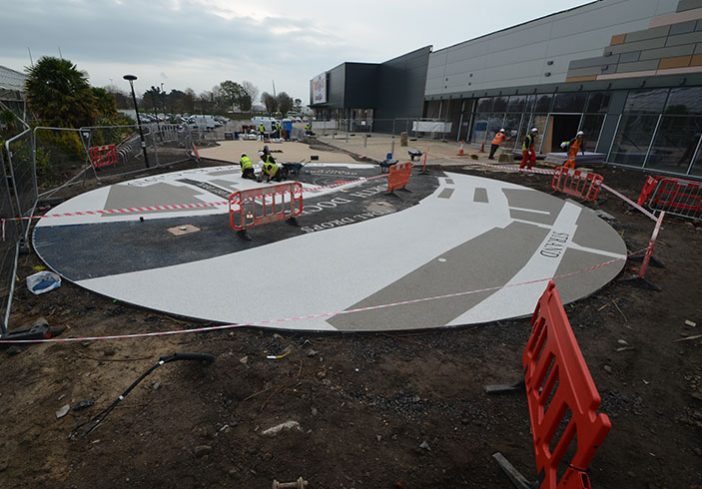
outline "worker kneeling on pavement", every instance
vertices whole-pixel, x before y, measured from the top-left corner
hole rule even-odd
[[[254,180],[256,179],[254,171],[254,166],[252,160],[243,152],[240,159],[240,164],[242,172],[242,178]]]
[[[262,178],[265,178],[268,183],[272,180],[280,182],[286,178],[286,172],[283,167],[282,167],[276,163],[274,158],[269,154],[261,153],[263,163],[262,168]]]

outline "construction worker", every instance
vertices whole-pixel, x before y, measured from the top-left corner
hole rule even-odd
[[[312,131],[312,126],[309,122],[307,123],[306,123],[304,127],[305,135],[308,136],[313,136],[314,134]]]
[[[279,182],[283,180],[285,177],[283,169],[280,165],[278,165],[273,157],[270,153],[261,153],[261,157],[263,162],[262,171],[262,176],[265,176],[267,182],[274,180]]]
[[[259,136],[259,140],[263,141],[264,140],[265,140],[266,129],[264,124],[261,122],[258,127]]]
[[[496,152],[500,146],[506,139],[505,129],[504,128],[497,132],[492,141],[491,146],[490,155],[487,159],[494,160],[494,156]]]
[[[575,168],[577,154],[580,150],[584,156],[585,152],[583,139],[584,137],[584,131],[578,131],[575,138],[561,145],[562,148],[568,151],[568,158],[564,165],[565,168],[571,169],[575,169]]]
[[[532,128],[526,135],[523,142],[522,149],[522,153],[523,157],[519,167],[521,169],[525,168],[530,169],[535,165],[536,161],[535,145],[538,134],[538,128]]]
[[[254,171],[254,166],[252,160],[245,154],[247,153],[242,153],[240,160],[240,164],[242,171],[242,178],[254,180],[256,179]]]

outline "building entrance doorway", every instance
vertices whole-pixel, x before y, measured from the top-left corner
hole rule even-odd
[[[557,152],[562,152],[560,145],[563,141],[568,141],[575,137],[580,125],[581,118],[581,114],[552,114],[549,118],[548,125],[544,135],[544,143],[542,149],[542,153]]]

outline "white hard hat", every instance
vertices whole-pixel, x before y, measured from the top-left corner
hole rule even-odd
[[[582,131],[578,131],[576,136],[584,136],[584,132]]]
[[[537,128],[533,128],[532,127],[531,132],[534,133],[538,132],[538,129]]]
[[[503,129],[502,127],[499,132],[500,132],[504,133],[505,131],[504,127]]]
[[[565,149],[568,145],[568,143],[566,142],[562,142],[560,146],[562,148],[560,149]]]

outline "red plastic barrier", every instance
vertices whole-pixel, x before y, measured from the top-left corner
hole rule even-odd
[[[110,166],[116,164],[118,159],[116,145],[112,144],[108,145],[91,147],[89,149],[90,160],[93,167],[97,169]]]
[[[665,211],[670,214],[697,219],[702,218],[702,182],[698,182],[676,178],[649,176],[644,185],[638,199],[639,205],[645,205],[655,211]]]
[[[230,225],[233,230],[239,231],[273,222],[282,221],[301,215],[303,208],[303,194],[302,185],[297,182],[290,182],[268,187],[239,191],[232,193],[229,198],[229,207]]]
[[[611,428],[611,423],[607,415],[597,413],[601,400],[572,330],[555,284],[551,281],[538,303],[532,319],[532,332],[523,356],[526,389],[537,468],[541,482],[540,489],[590,488],[587,471],[597,449],[603,442]],[[567,468],[563,469],[570,448],[573,441],[577,441],[577,447]],[[563,473],[559,478],[559,471]]]
[[[571,169],[562,166],[557,168],[554,173],[551,185],[553,190],[570,195],[589,202],[595,202],[600,194],[603,177],[598,174]]]
[[[391,193],[399,189],[403,189],[408,185],[411,175],[413,166],[411,162],[407,162],[403,163],[398,163],[389,167],[388,182],[387,192]]]

